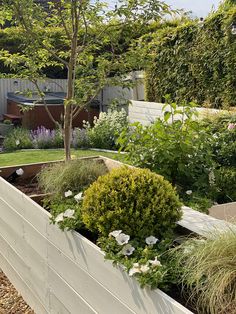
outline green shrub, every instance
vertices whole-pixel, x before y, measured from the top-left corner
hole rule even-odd
[[[234,167],[222,167],[214,171],[215,177],[215,183],[213,187],[214,191],[214,197],[216,202],[221,203],[235,202],[236,200],[236,168]]]
[[[15,128],[10,132],[9,132],[4,140],[3,145],[4,149],[9,151],[21,149],[26,149],[33,148],[33,145],[29,130],[28,130],[21,128]]]
[[[91,147],[105,149],[112,149],[117,148],[116,140],[124,127],[127,126],[128,121],[127,119],[127,115],[124,109],[118,111],[109,111],[108,113],[104,112],[100,113],[99,118],[95,117],[94,121],[94,125],[92,128],[89,124],[87,127],[87,134],[89,142]]]
[[[204,104],[217,108],[227,106],[236,106],[235,74],[236,68],[235,39],[233,34],[231,34],[231,24],[235,22],[236,12],[235,4],[228,8],[220,7],[217,11],[210,14],[204,21],[202,26],[197,19],[182,19],[176,27],[166,27],[162,30],[158,30],[155,35],[151,44],[147,42],[152,49],[151,52],[153,59],[149,68],[146,72],[146,95],[148,101],[163,102],[163,97],[169,93],[174,101],[194,101],[200,105]]]
[[[128,162],[136,166],[149,169],[162,175],[174,185],[178,188],[178,192],[184,195],[187,190],[200,191],[204,191],[209,184],[208,178],[211,170],[215,165],[212,158],[211,137],[200,127],[200,123],[195,119],[196,111],[193,104],[183,104],[183,110],[173,102],[169,109],[163,108],[164,114],[164,119],[159,118],[152,124],[148,126],[144,126],[139,123],[132,124],[131,126],[122,132],[118,141],[122,149],[128,153],[124,156]]]
[[[57,196],[63,196],[65,192],[70,190],[74,193],[78,193],[82,191],[86,188],[100,176],[106,173],[107,170],[104,164],[94,160],[74,160],[64,163],[59,163],[53,164],[42,169],[38,176],[38,181],[39,185],[45,193],[51,193]]]
[[[73,130],[72,137],[72,145],[75,149],[82,148],[86,148],[90,147],[90,145],[88,135],[88,128],[82,128],[84,129],[76,128]]]
[[[146,169],[139,169],[122,167],[118,169],[115,169],[105,176],[101,177],[86,190],[82,208],[82,219],[89,230],[97,232],[101,235],[108,236],[109,232],[120,229],[132,237],[143,237],[153,235],[157,237],[163,237],[169,233],[175,227],[175,223],[181,218],[181,214],[180,203],[175,191],[169,182],[165,181],[162,177]]]
[[[229,313],[235,313],[236,305],[236,246],[236,230],[234,225],[231,229],[230,227],[223,232],[222,230],[217,230],[207,239],[189,239],[173,251],[172,252],[175,261],[173,270],[178,279],[179,283],[185,287],[184,291],[189,294],[194,307],[198,309],[198,313],[210,314]]]

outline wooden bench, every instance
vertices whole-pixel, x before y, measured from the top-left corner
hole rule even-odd
[[[22,117],[24,116],[19,115],[7,114],[3,114],[4,121],[5,120],[9,120],[15,125],[21,125],[22,121]]]

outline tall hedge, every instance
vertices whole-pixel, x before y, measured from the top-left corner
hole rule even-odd
[[[146,97],[148,101],[163,102],[165,95],[169,94],[174,101],[193,101],[201,105],[217,108],[232,106],[236,106],[236,35],[231,34],[231,29],[232,23],[236,23],[236,5],[228,6],[222,5],[219,10],[209,15],[201,25],[198,20],[192,20],[181,22],[178,26],[173,28],[167,27],[164,31],[162,30],[156,38],[155,56],[151,66],[147,69],[146,76]]]

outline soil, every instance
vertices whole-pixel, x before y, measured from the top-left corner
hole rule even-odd
[[[0,314],[35,314],[35,312],[30,308],[17,291],[2,271],[0,271]]]
[[[22,181],[24,182],[15,183],[14,186],[22,192],[29,196],[32,195],[43,194],[43,191],[38,187],[38,183],[37,182],[33,182],[25,181],[27,182]]]

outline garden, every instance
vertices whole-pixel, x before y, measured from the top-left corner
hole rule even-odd
[[[30,79],[38,87],[38,77],[42,78],[52,66],[67,72],[68,87],[64,107],[63,124],[55,123],[55,129],[49,130],[42,126],[35,130],[30,130],[19,127],[9,127],[5,135],[0,161],[0,266],[36,313],[77,313],[79,308],[82,314],[93,313],[142,314],[146,313],[201,314],[234,314],[236,307],[236,230],[234,221],[228,222],[209,217],[208,212],[212,205],[236,202],[236,113],[232,108],[215,114],[199,116],[195,100],[199,100],[199,92],[187,98],[181,85],[176,96],[171,88],[163,88],[160,97],[165,100],[163,107],[163,116],[146,126],[138,122],[130,124],[125,109],[111,108],[94,119],[93,124],[84,121],[83,128],[72,128],[73,118],[97,96],[97,92],[109,82],[119,84],[123,75],[134,68],[145,66],[140,61],[140,49],[150,67],[150,47],[157,44],[154,29],[159,31],[163,16],[171,9],[162,2],[153,3],[148,1],[122,3],[120,7],[107,12],[100,3],[92,4],[75,1],[50,2],[50,14],[32,1],[4,1],[4,18],[19,25],[24,49],[22,53],[1,51],[0,59],[18,75]],[[154,63],[146,78],[154,93],[159,82],[151,82],[156,77],[151,73],[159,70]],[[216,104],[220,106],[230,100],[222,96]],[[214,98],[213,94],[204,96],[203,102],[207,102]],[[192,232],[194,223],[201,232]],[[124,41],[123,32],[131,36]],[[37,90],[43,101],[44,92]],[[124,87],[133,86],[129,81]]]

